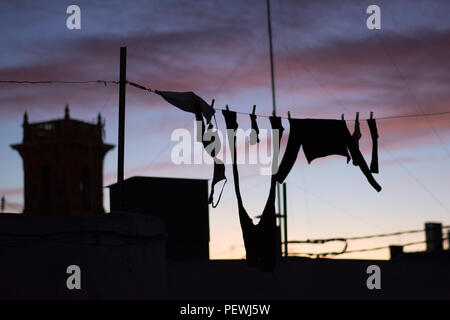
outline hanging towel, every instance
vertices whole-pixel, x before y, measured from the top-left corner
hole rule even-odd
[[[359,118],[356,118],[355,123],[354,131],[352,136],[355,142],[355,144],[358,150],[359,150],[359,141],[361,137],[360,127]],[[353,157],[352,162],[354,166],[358,166],[356,159],[355,160]]]
[[[358,165],[370,184],[379,192],[381,188],[372,175],[364,159],[348,129],[344,120],[312,119],[289,119],[290,125],[290,132],[287,147],[279,168],[276,178],[279,183],[282,183],[288,175],[294,164],[301,146],[303,146],[303,150],[309,164],[315,159],[331,155],[341,155],[347,158],[348,163],[350,158],[355,159]]]
[[[368,119],[367,121],[370,131],[372,142],[372,158],[370,166],[370,171],[373,173],[379,173],[378,160],[378,133],[377,129],[376,120],[372,118],[373,119]]]
[[[236,159],[237,159],[236,150],[236,139],[235,132],[238,127],[236,120],[236,113],[224,109],[223,114],[226,124],[229,143],[233,157],[233,173],[235,189],[238,205],[239,216],[246,252],[246,259],[249,266],[257,268],[262,271],[271,272],[274,270],[276,263],[276,237],[275,198],[275,189],[276,181],[273,175],[271,178],[271,184],[268,198],[260,219],[259,223],[255,225],[245,209],[243,203],[240,191],[238,169]]]
[[[155,90],[155,92],[165,99],[169,103],[187,112],[196,113],[199,109],[203,117],[207,120],[207,124],[211,123],[211,119],[215,112],[215,110],[207,103],[193,92],[181,92],[161,91]]]

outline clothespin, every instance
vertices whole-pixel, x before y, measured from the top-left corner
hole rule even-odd
[[[371,110],[370,114],[370,118],[372,121],[373,117],[373,112]]]
[[[288,119],[291,119],[291,115],[289,110],[288,113]]]
[[[107,83],[108,82],[104,81],[104,86],[107,87]]]
[[[344,114],[341,115],[341,120],[344,120]]]
[[[228,112],[229,110],[229,108],[227,103],[226,107],[225,107]]]
[[[359,112],[356,112],[356,121],[359,121]]]
[[[253,105],[252,115],[255,115],[256,105]]]
[[[212,99],[211,106],[211,108],[213,108],[215,101],[215,99]]]

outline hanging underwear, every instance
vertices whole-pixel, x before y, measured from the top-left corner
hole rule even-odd
[[[202,143],[205,150],[214,160],[214,166],[213,177],[211,185],[211,191],[208,199],[208,203],[212,205],[213,208],[216,208],[220,201],[220,199],[227,181],[225,174],[225,166],[223,162],[215,156],[220,150],[220,139],[217,131],[213,131],[213,125],[210,123],[207,130],[207,135],[211,137],[210,141],[206,141],[202,138],[205,136],[205,124],[204,124],[201,112],[195,112],[196,121],[202,126],[197,131],[197,141]],[[214,197],[214,188],[216,184],[223,180],[225,180],[218,198],[215,204],[213,203]],[[209,145],[216,146],[210,149]]]
[[[236,113],[228,110],[223,110],[223,114],[226,124],[229,143],[233,157],[233,173],[236,197],[237,197],[239,216],[246,252],[246,259],[249,266],[257,268],[262,271],[270,272],[274,270],[276,264],[277,246],[276,237],[275,198],[275,188],[276,182],[274,174],[271,178],[271,184],[268,198],[259,223],[255,225],[250,217],[244,207],[240,191],[239,180],[239,176],[237,164],[236,145],[236,138],[235,133],[238,127],[236,120]],[[275,128],[280,130],[281,124],[281,119],[277,120],[275,116],[271,123],[277,125],[279,121],[279,126]]]
[[[361,137],[360,126],[359,119],[357,118],[356,117],[354,131],[352,136],[355,142],[356,147],[359,151],[359,141]],[[353,157],[352,162],[354,166],[358,166],[358,164],[355,158],[354,159]]]
[[[372,142],[372,158],[370,166],[370,171],[373,173],[379,173],[378,160],[378,135],[376,123],[376,120],[372,118],[373,119],[368,119],[367,121],[370,131]]]
[[[370,184],[378,191],[382,189],[373,177],[361,153],[357,147],[353,138],[348,130],[345,121],[341,120],[315,119],[289,119],[290,125],[290,132],[287,146],[277,174],[275,179],[281,184],[288,175],[294,164],[301,146],[303,146],[303,150],[308,162],[311,163],[314,159],[331,155],[341,155],[347,158],[348,163],[351,158],[355,159],[358,165]]]

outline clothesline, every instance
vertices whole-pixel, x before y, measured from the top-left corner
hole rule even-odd
[[[80,84],[103,83],[106,87],[108,83],[110,84],[119,84],[119,81],[111,80],[97,80],[75,81],[51,80],[36,81],[16,80],[0,80],[0,83],[19,84]],[[382,120],[402,118],[425,117],[446,115],[450,114],[450,111],[443,111],[441,112],[428,113],[412,114],[408,114],[392,116],[377,117],[376,120]],[[137,88],[150,92],[155,93],[155,90],[127,80],[127,83]],[[253,114],[248,112],[238,111],[234,111],[239,114],[248,115]],[[269,118],[270,115],[255,114],[258,117]],[[226,110],[224,108],[216,107],[213,109],[220,111]],[[290,117],[280,116],[280,118],[284,119],[288,119]],[[345,119],[345,121],[356,121],[353,119]],[[367,118],[363,119],[361,117],[361,121],[368,120]]]
[[[106,87],[107,83],[115,84],[119,84],[119,81],[109,80],[97,80],[77,81],[72,81],[54,80],[34,81],[13,80],[0,80],[0,83],[21,84],[80,84],[99,83],[103,83]]]
[[[383,120],[390,119],[403,118],[416,117],[433,116],[450,114],[450,111],[445,111],[443,112],[430,113],[422,114],[415,114],[403,115],[393,116],[377,117],[376,120]],[[239,114],[248,115],[253,114],[251,113],[243,112],[239,111],[233,111]],[[272,116],[266,115],[254,114],[258,117],[270,118]],[[216,107],[213,109],[221,111],[226,110],[225,108],[216,108]],[[362,118],[358,119],[361,121],[369,120],[370,118]],[[290,117],[279,116],[280,118],[288,120],[289,118]],[[356,121],[353,119],[343,119],[346,121]]]
[[[410,114],[394,116],[389,116],[375,118],[378,120],[393,119],[399,118],[420,117],[434,116],[450,114],[450,111],[444,111],[442,112],[429,113],[415,114]],[[137,88],[153,93],[155,93],[157,90],[149,88],[146,87],[127,80],[127,83]],[[233,111],[238,114],[249,115],[254,115],[258,117],[269,118],[272,116],[270,115],[263,115],[254,113],[250,113],[241,111]],[[227,110],[228,104],[226,107],[222,108],[214,107],[215,110],[222,111]],[[289,117],[281,116],[277,116],[288,121]],[[356,121],[353,119],[343,119],[346,121]],[[370,118],[361,119],[358,120],[364,121],[365,120],[369,120]]]

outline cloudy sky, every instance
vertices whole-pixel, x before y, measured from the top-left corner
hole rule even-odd
[[[308,164],[301,153],[288,180],[289,240],[382,233],[422,228],[425,221],[437,221],[450,225],[450,114],[427,116],[422,114],[450,111],[450,38],[449,1],[439,1],[312,1],[271,0],[277,107],[279,115],[316,118],[339,118],[343,112],[346,120],[353,120],[357,111],[364,120],[372,110],[376,118],[415,115],[419,116],[378,120],[380,173],[375,177],[384,189],[379,193],[373,190],[359,170],[337,155]],[[175,91],[194,91],[208,102],[215,98],[217,108],[228,104],[233,111],[250,112],[253,104],[257,104],[257,113],[269,115],[272,110],[268,37],[265,1],[206,0],[186,1],[155,0],[151,1],[17,1],[0,4],[0,80],[117,80],[119,72],[119,47],[128,46],[127,79],[153,88]],[[118,89],[116,85],[24,85],[0,84],[0,193],[6,196],[9,212],[19,211],[23,201],[23,175],[21,157],[8,146],[21,141],[23,113],[27,110],[31,123],[63,117],[64,104],[69,103],[72,117],[91,122],[100,111],[106,119],[106,142],[117,144]],[[193,132],[193,117],[169,105],[158,96],[128,86],[127,102],[125,168],[127,177],[135,175],[162,176],[211,179],[212,167],[208,165],[176,165],[171,162],[171,150],[177,144],[170,139],[174,129],[185,128]],[[212,256],[216,258],[242,257],[244,254],[230,167],[227,167],[228,180],[221,203],[217,209],[210,208]],[[269,178],[259,174],[260,165],[245,165],[241,171],[241,186],[246,207],[253,217],[261,213],[268,192]],[[410,242],[423,239],[423,234],[350,243],[349,250]],[[81,9],[81,30],[67,30],[66,25],[66,7],[76,3]],[[116,182],[117,148],[105,157],[104,185]],[[377,3],[381,9],[381,30],[368,30],[366,8]],[[371,141],[366,122],[362,122],[361,150],[370,163]],[[388,258],[388,250],[344,255],[348,258]],[[333,245],[320,247],[292,245],[291,252],[327,251],[338,247]],[[248,116],[238,115],[241,128],[248,128],[250,123]],[[260,128],[269,128],[268,119],[259,117]],[[289,125],[286,120],[283,144],[287,141]],[[224,128],[224,121],[219,113],[219,128]],[[108,211],[108,193],[105,189],[105,207]],[[419,244],[407,250],[423,249]],[[353,122],[348,121],[349,129],[353,131]]]

